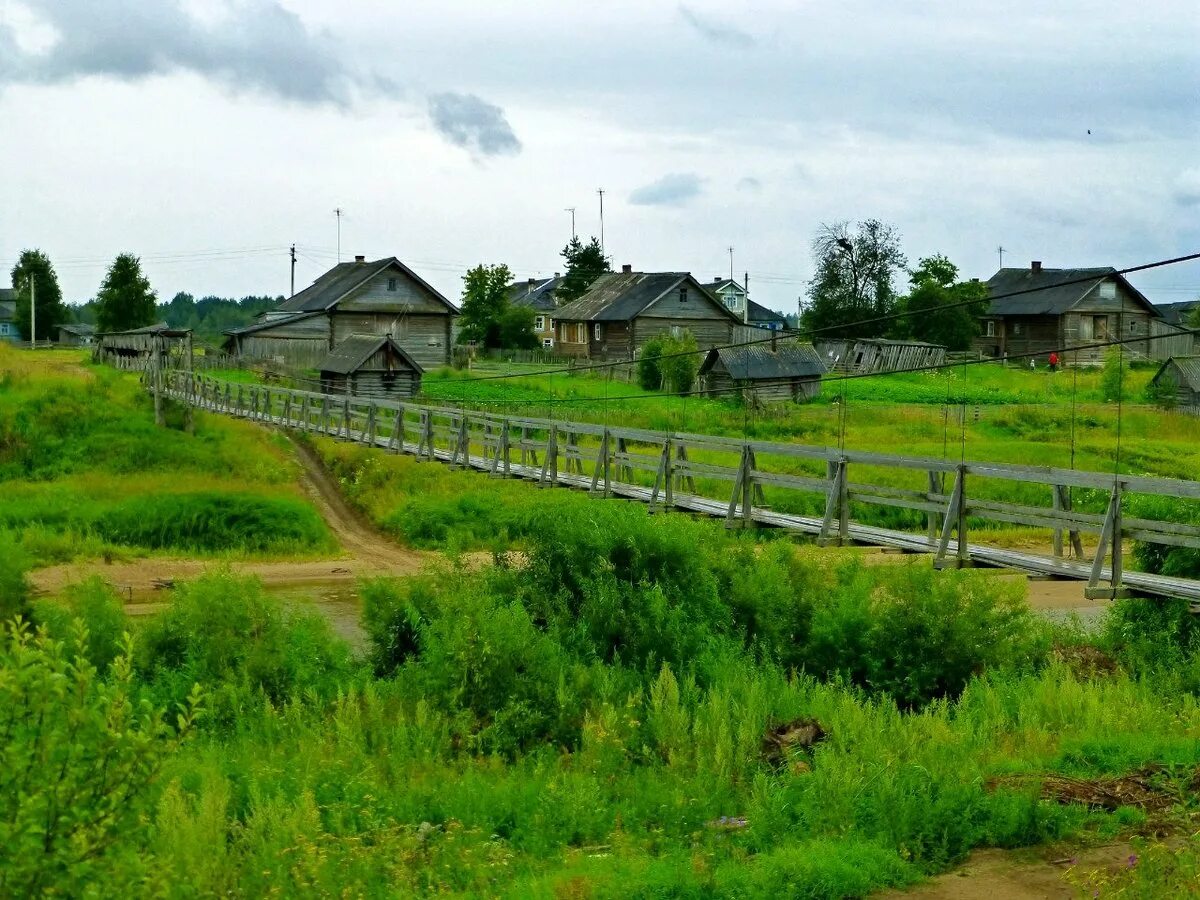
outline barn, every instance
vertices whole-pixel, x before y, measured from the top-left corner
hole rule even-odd
[[[910,340],[877,339],[823,339],[814,342],[818,353],[829,370],[846,373],[863,374],[917,370],[941,365],[945,360],[946,346]]]
[[[343,341],[318,364],[322,392],[330,394],[342,394],[380,399],[409,399],[419,391],[423,369],[391,336],[365,335],[353,335]]]
[[[759,402],[812,400],[820,393],[821,378],[827,370],[819,355],[811,345],[782,341],[777,344],[762,344],[712,349],[707,355],[698,372],[703,392],[724,395],[732,394],[741,388],[745,399]]]
[[[1151,381],[1151,385],[1164,386],[1168,383],[1173,384],[1177,397],[1176,406],[1179,411],[1200,416],[1200,357],[1194,356],[1183,357],[1177,356],[1169,359],[1162,365]]]
[[[123,331],[98,333],[94,335],[92,355],[95,361],[109,364],[121,369],[145,370],[151,366],[156,349],[162,356],[161,363],[164,368],[181,367],[185,365],[184,360],[190,357],[192,334],[191,329],[172,329],[164,321],[150,326]]]

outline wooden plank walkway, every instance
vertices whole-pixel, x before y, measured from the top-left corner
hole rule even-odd
[[[1130,495],[1157,495],[1200,501],[1200,482],[1073,470],[839,450],[831,448],[644,430],[340,396],[222,381],[198,373],[163,372],[162,394],[195,407],[309,433],[317,433],[482,472],[532,481],[543,487],[563,486],[647,503],[653,512],[674,508],[725,520],[729,527],[770,526],[815,536],[824,544],[860,543],[931,554],[938,568],[987,564],[1039,575],[1087,581],[1087,596],[1101,600],[1132,593],[1200,601],[1200,581],[1124,570],[1123,538],[1200,549],[1200,527],[1186,522],[1136,518],[1126,513]],[[980,521],[1022,525],[1048,531],[1048,554],[988,545]],[[924,533],[855,523],[851,513],[866,506],[892,507],[924,521]],[[1025,493],[1041,491],[1049,503],[1017,503],[988,498],[980,486],[1018,482]],[[764,490],[793,506],[798,495],[818,493],[824,515],[805,515],[770,508]],[[1090,559],[1084,558],[1081,534],[1096,535],[1097,547]],[[875,480],[850,481],[851,466]],[[805,466],[825,468],[823,476],[794,471]],[[892,483],[878,483],[885,472]]]

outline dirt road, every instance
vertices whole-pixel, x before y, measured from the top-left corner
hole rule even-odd
[[[417,573],[434,555],[402,547],[372,529],[347,505],[334,481],[308,449],[294,443],[297,459],[303,467],[301,482],[305,491],[325,520],[344,553],[334,558],[311,561],[264,562],[260,561],[232,562],[228,566],[237,573],[257,576],[269,587],[313,585],[351,584],[360,577],[382,575],[403,576]],[[71,584],[99,574],[131,602],[160,598],[159,591],[173,582],[193,578],[223,564],[215,561],[184,558],[152,557],[108,564],[101,560],[78,562],[36,570],[29,577],[38,592],[54,594]]]

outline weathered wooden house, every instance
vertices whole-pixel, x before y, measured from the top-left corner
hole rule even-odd
[[[735,279],[717,277],[705,286],[713,294],[732,312],[741,319],[744,324],[768,330],[782,330],[786,328],[786,317],[750,299],[748,290],[749,276],[747,272],[744,283],[738,283]]]
[[[975,339],[975,347],[986,355],[1000,358],[1030,354],[1046,354],[1057,349],[1066,364],[1097,364],[1103,361],[1105,348],[1092,346],[1114,339],[1150,338],[1154,321],[1162,319],[1159,310],[1112,267],[1067,269],[1048,269],[1036,260],[1027,268],[1002,268],[986,283],[992,298],[987,313],[981,317],[980,336]],[[1149,340],[1125,343],[1126,352],[1145,357],[1152,356]]]
[[[1200,356],[1173,357],[1164,362],[1151,381],[1152,385],[1161,386],[1169,383],[1174,386],[1176,393],[1176,408],[1180,411],[1200,416]]]
[[[317,365],[319,371],[322,391],[326,393],[385,399],[406,399],[414,396],[419,392],[423,368],[390,336],[366,335],[354,335],[345,339]]]
[[[602,274],[583,296],[557,309],[555,315],[557,351],[561,354],[599,360],[633,360],[644,343],[655,337],[691,332],[700,350],[731,343],[735,332],[742,324],[741,319],[728,309],[690,274],[679,272],[645,273],[634,272],[627,264],[621,273]]]
[[[0,340],[14,342],[19,341],[20,333],[15,321],[16,315],[16,290],[9,288],[0,288]]]
[[[867,374],[914,370],[941,365],[945,361],[946,346],[910,340],[896,340],[876,338],[868,339],[846,339],[832,338],[814,340],[815,348],[828,370],[843,373]]]
[[[151,365],[156,348],[162,355],[161,363],[165,368],[183,366],[185,354],[189,351],[192,333],[190,329],[172,329],[164,321],[153,325],[124,331],[98,333],[94,335],[92,355],[94,360],[123,369],[145,369]]]
[[[90,346],[93,342],[95,330],[93,325],[81,323],[59,325],[57,329],[58,335],[57,343],[61,346],[72,347]]]
[[[740,390],[746,399],[758,402],[783,401],[808,401],[819,395],[822,377],[827,370],[816,350],[810,345],[781,339],[778,343],[711,349],[705,358],[698,373],[702,391],[710,394],[728,396]]]
[[[557,272],[553,278],[530,279],[516,282],[508,287],[508,300],[511,305],[530,307],[535,315],[534,330],[543,348],[552,348],[555,343],[555,314],[558,305],[555,293],[565,279]]]
[[[225,351],[238,357],[267,360],[303,367],[315,367],[339,344],[353,335],[388,335],[424,368],[434,367],[450,363],[453,319],[459,312],[442,294],[394,257],[369,262],[359,255],[354,262],[337,264],[308,287],[265,314],[252,325],[226,332]]]

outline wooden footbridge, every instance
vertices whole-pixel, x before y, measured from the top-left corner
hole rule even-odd
[[[731,527],[771,526],[811,535],[826,544],[865,544],[931,554],[936,567],[999,566],[1037,575],[1087,581],[1086,595],[1097,600],[1135,594],[1200,601],[1200,581],[1125,570],[1126,541],[1200,549],[1200,527],[1184,521],[1183,502],[1168,505],[1180,511],[1178,522],[1157,518],[1144,510],[1165,506],[1154,497],[1200,501],[1200,482],[1076,470],[852,451],[835,448],[646,430],[315,393],[276,387],[233,383],[190,372],[164,372],[164,394],[191,406],[303,432],[325,435],[503,477],[523,478],[544,487],[564,486],[648,503],[651,512],[679,509],[722,519]],[[1029,527],[1032,539],[1045,541],[1045,553],[1002,547],[987,539],[998,536],[997,525]],[[864,514],[894,527],[861,524]]]

